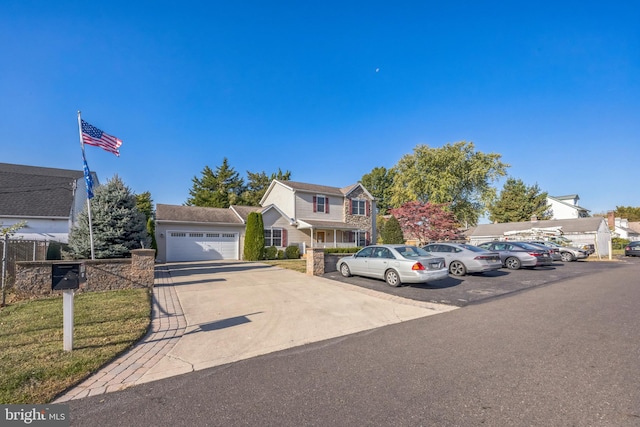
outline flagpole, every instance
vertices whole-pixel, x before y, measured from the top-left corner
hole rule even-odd
[[[91,198],[87,197],[87,204],[89,227],[91,256],[92,261],[95,259],[94,254],[94,245],[92,229],[92,223],[91,208],[90,199]],[[86,164],[86,159],[85,155],[84,144],[82,135],[81,113],[79,109],[77,113],[78,117],[78,123],[79,135],[81,147],[82,152],[83,160]]]

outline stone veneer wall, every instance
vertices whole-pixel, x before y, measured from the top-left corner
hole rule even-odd
[[[372,212],[370,216],[360,215],[352,215],[349,209],[349,199],[345,199],[344,214],[345,212],[345,222],[348,224],[354,225],[354,229],[355,228],[368,231],[372,234],[372,220],[371,216],[376,214]],[[371,201],[364,191],[360,187],[352,192],[349,196],[350,199],[354,199],[367,200],[370,205],[370,209],[372,208]]]
[[[325,268],[324,257],[325,256],[323,248],[307,248],[306,256],[307,264],[306,269],[306,273],[309,275],[321,276],[325,273],[324,268]]]
[[[64,264],[74,262],[81,262],[85,264],[87,281],[80,284],[80,288],[75,292],[98,291],[152,287],[154,282],[154,269],[155,251],[151,249],[131,250],[131,258],[121,259],[42,261],[16,262],[16,275],[14,289],[18,296],[24,298],[34,298],[59,294],[63,291],[52,291],[52,264]]]

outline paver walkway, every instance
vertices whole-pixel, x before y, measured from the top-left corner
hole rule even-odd
[[[133,347],[114,361],[107,365],[78,385],[57,398],[53,403],[58,403],[66,401],[120,390],[131,386],[172,349],[184,333],[186,326],[186,321],[172,281],[169,270],[166,266],[157,266],[155,270],[154,284],[152,300],[152,319],[150,329],[146,336]]]

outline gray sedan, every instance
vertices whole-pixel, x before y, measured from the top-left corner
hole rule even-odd
[[[524,243],[500,241],[482,243],[477,246],[492,251],[499,252],[503,265],[509,269],[516,270],[522,267],[528,267],[547,266],[552,264],[552,260],[549,253],[531,245]]]
[[[423,247],[424,250],[433,254],[444,257],[450,274],[457,276],[463,276],[469,273],[479,273],[501,269],[502,265],[499,253],[488,251],[482,248],[468,244],[446,243],[433,243]]]
[[[444,258],[434,256],[417,247],[409,245],[372,245],[364,248],[355,254],[339,259],[336,265],[338,271],[345,277],[353,275],[363,276],[385,280],[388,285],[395,287],[399,286],[403,283],[423,283],[448,277],[448,273]]]

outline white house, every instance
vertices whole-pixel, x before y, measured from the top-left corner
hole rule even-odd
[[[578,205],[579,197],[576,193],[571,195],[561,196],[547,196],[547,203],[550,207],[551,215],[551,219],[567,219],[584,218],[589,217],[589,210]]]
[[[54,241],[67,243],[70,229],[77,221],[78,214],[83,210],[87,199],[83,170],[71,170],[0,163],[0,224],[5,227],[25,221],[27,225],[15,233],[12,237],[27,240]],[[93,183],[99,185],[97,175],[92,171]]]

